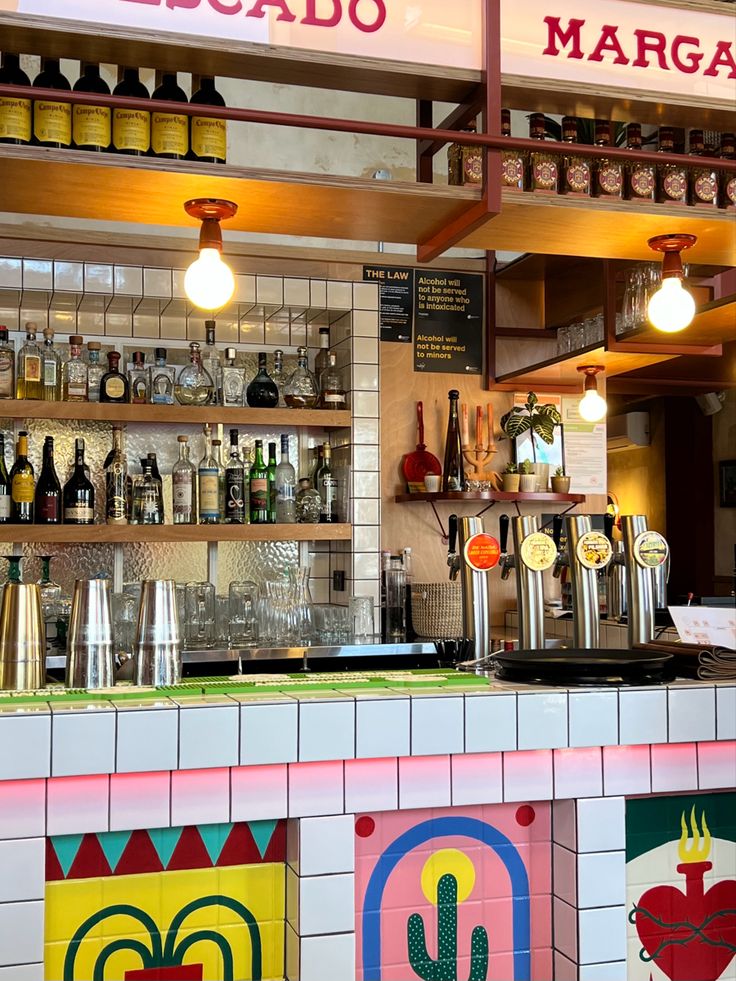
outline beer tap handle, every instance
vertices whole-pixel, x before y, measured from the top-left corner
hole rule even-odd
[[[553,540],[558,554],[560,550],[561,535],[562,533],[562,515],[556,514],[553,518]]]
[[[501,553],[505,555],[507,551],[509,528],[510,520],[508,515],[502,514],[499,518],[499,529],[500,547]]]
[[[449,517],[448,530],[448,554],[452,556],[456,553],[456,549],[458,526],[458,518],[456,514],[451,514]]]
[[[614,520],[614,515],[607,512],[604,516],[604,533],[613,547],[614,542],[613,536]]]

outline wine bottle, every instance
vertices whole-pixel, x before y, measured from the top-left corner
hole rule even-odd
[[[99,152],[109,151],[112,138],[112,115],[110,107],[92,104],[75,104],[72,113],[72,140],[76,149]],[[80,77],[72,88],[75,92],[110,95],[109,85],[100,76],[99,64],[83,63]]]
[[[449,391],[448,396],[450,403],[443,472],[443,491],[465,491],[465,482],[463,452],[458,413],[459,392],[453,389]]]
[[[25,145],[31,143],[32,131],[32,99],[2,96],[0,100],[0,144],[10,144]],[[31,87],[30,79],[20,67],[20,55],[4,52],[0,66],[0,84]]]
[[[113,426],[113,447],[105,462],[106,505],[105,510],[107,524],[128,524],[128,487],[127,464],[123,444],[123,432],[121,426]]]
[[[116,107],[113,111],[113,129],[112,146],[116,152],[131,155],[145,155],[149,152],[151,131],[150,112],[138,109]],[[113,95],[145,99],[149,98],[148,90],[140,81],[138,68],[124,67],[122,80],[115,87]]]
[[[338,522],[337,509],[337,481],[333,473],[331,463],[331,446],[325,442],[322,447],[322,462],[315,475],[315,485],[320,495],[321,504],[320,523],[334,523]]]
[[[266,365],[267,361],[265,352],[259,352],[258,357],[258,372],[249,384],[246,391],[246,399],[248,406],[260,408],[272,408],[277,406],[279,398],[278,388],[268,373]]]
[[[275,523],[276,519],[276,471],[277,467],[276,452],[276,442],[268,442],[268,449],[269,453],[267,466],[268,474],[268,519],[269,523]]]
[[[42,466],[35,492],[35,520],[37,524],[60,524],[62,520],[62,495],[61,486],[54,466],[54,442],[53,437],[47,436],[44,441]]]
[[[11,521],[12,500],[11,495],[11,486],[5,459],[5,440],[4,435],[0,433],[0,523],[5,524]]]
[[[34,100],[33,119],[34,140],[38,145],[53,148],[65,148],[70,146],[72,138],[71,104],[67,102],[39,98]],[[44,58],[42,62],[42,69],[33,82],[33,88],[55,89],[69,92],[72,86],[60,70],[59,60]]]
[[[187,115],[154,111],[151,117],[151,148],[154,156],[173,159],[186,159],[189,148],[189,121]],[[153,92],[152,99],[182,103],[187,103],[187,97],[184,91],[178,86],[176,73],[163,73],[161,84]]]
[[[94,523],[94,488],[85,471],[85,444],[84,439],[78,437],[75,441],[75,464],[70,478],[64,486],[63,493],[64,523],[79,525],[90,525]]]
[[[230,455],[225,470],[225,506],[224,519],[226,523],[244,524],[246,519],[245,504],[245,469],[239,454],[238,443],[238,429],[230,429]]]
[[[11,499],[11,521],[16,524],[32,524],[34,519],[35,477],[34,469],[28,458],[28,433],[22,430],[18,436],[18,445],[16,458],[10,473]]]
[[[197,115],[191,117],[191,158],[198,161],[225,164],[227,155],[227,129],[226,120]],[[225,101],[215,87],[214,77],[206,76],[200,79],[200,88],[192,96],[189,103],[206,106],[225,106]]]
[[[262,440],[255,440],[255,458],[249,476],[250,524],[264,524],[269,522],[269,478],[268,469],[263,458],[263,445]]]

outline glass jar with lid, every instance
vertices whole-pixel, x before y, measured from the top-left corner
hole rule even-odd
[[[660,203],[679,204],[687,204],[688,196],[688,169],[684,162],[660,164],[657,169],[658,173],[657,183],[658,187],[657,197]],[[670,127],[660,127],[658,153],[674,154],[674,130]]]
[[[596,159],[593,170],[593,192],[594,196],[605,198],[621,198],[623,194],[623,164],[619,159],[605,158]],[[611,128],[609,120],[596,119],[595,124],[595,146],[611,147]]]
[[[626,187],[625,196],[628,200],[651,201],[656,201],[656,166],[652,163],[633,160],[626,163]],[[641,125],[637,123],[629,123],[626,130],[626,148],[637,152],[642,149],[642,140]]]
[[[530,151],[529,166],[527,172],[527,189],[536,193],[547,194],[554,194],[558,192],[559,174],[559,158],[557,154],[540,149]],[[541,144],[547,140],[545,121],[544,113],[533,113],[530,118],[530,138],[537,141]]]
[[[523,191],[525,184],[525,157],[523,151],[510,150],[501,152],[501,178],[502,188]],[[501,136],[506,137],[511,137],[511,111],[503,108],[501,115]]]

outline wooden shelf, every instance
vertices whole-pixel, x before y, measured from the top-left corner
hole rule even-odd
[[[182,203],[194,197],[216,197],[235,201],[239,213],[223,225],[225,233],[241,231],[285,235],[417,244],[448,224],[481,199],[479,189],[254,169],[74,151],[0,145],[0,211],[112,222],[131,222],[161,226],[183,226],[192,229],[191,248],[195,250],[199,224],[185,214]]]
[[[550,503],[572,503],[576,504],[585,502],[585,495],[575,494],[536,493],[484,491],[475,492],[450,492],[397,494],[394,499],[396,503],[432,502],[476,502],[480,501],[499,502]]]
[[[543,196],[528,192],[504,191],[502,211],[463,239],[458,246],[491,250],[544,253],[605,258],[624,258],[651,261],[652,253],[647,244],[649,237],[674,231],[697,235],[698,241],[688,255],[688,263],[736,266],[736,224],[732,213],[723,211],[703,213],[692,207],[594,199],[579,200],[562,195]]]
[[[85,526],[63,525],[56,526],[32,525],[8,525],[0,528],[0,541],[9,543],[90,544],[121,543],[171,543],[326,541],[350,541],[353,527],[349,524],[300,524],[288,525],[264,524],[260,525],[168,525],[158,526],[126,525],[97,525]]]
[[[24,400],[1,400],[0,405],[0,419],[30,419],[100,421],[123,423],[171,424],[218,424],[229,425],[332,429],[351,426],[351,414],[349,410],[336,410],[229,408],[214,406],[149,405],[55,402]]]
[[[716,345],[736,340],[736,295],[732,294],[701,306],[690,326],[678,334],[667,334],[648,326],[619,336],[619,341],[630,341],[640,343],[650,343],[694,345]]]
[[[577,386],[582,392],[582,375],[576,370],[579,365],[604,365],[606,376],[610,377],[632,371],[665,361],[674,359],[678,355],[638,354],[611,352],[598,345],[591,345],[576,352],[553,358],[500,375],[496,380],[500,383],[514,383],[523,388],[527,386],[558,384],[562,386]]]

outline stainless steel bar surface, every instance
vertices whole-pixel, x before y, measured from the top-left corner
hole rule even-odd
[[[517,588],[517,605],[519,617],[519,647],[524,650],[538,650],[545,648],[544,629],[544,606],[543,573],[529,569],[521,558],[521,544],[527,536],[539,531],[538,517],[530,515],[514,516],[511,521],[516,563],[515,567]]]
[[[577,546],[581,537],[592,530],[592,523],[589,515],[569,515],[564,518],[567,546],[567,553],[570,571],[573,612],[573,649],[598,649],[600,645],[600,627],[597,572],[582,565],[577,556]]]

